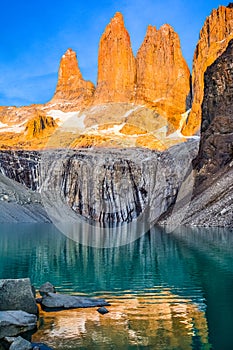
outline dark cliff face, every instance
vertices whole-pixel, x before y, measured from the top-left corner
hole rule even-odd
[[[148,225],[158,219],[175,201],[186,172],[195,153],[196,156],[197,142],[191,142],[186,145],[178,145],[163,153],[142,149],[105,149],[105,151],[96,149],[76,150],[59,150],[39,152],[30,152],[22,151],[14,152],[8,151],[0,152],[0,173],[28,187],[41,193],[45,207],[60,216],[68,213],[65,219],[74,214],[86,219],[104,224],[129,223],[145,214]]]
[[[0,153],[0,174],[1,174],[24,185],[31,190],[35,191],[39,189],[39,162],[40,156],[38,152],[34,151],[5,151]]]
[[[175,202],[178,192],[196,149],[196,142],[186,145],[177,146],[168,151],[163,153],[140,149],[105,149],[105,153],[101,150],[81,150],[50,153],[44,153],[41,162],[42,174],[41,178],[42,190],[42,195],[49,211],[56,217],[56,213],[60,211],[61,215],[71,215],[65,209],[69,208],[74,212],[86,219],[104,224],[114,224],[125,222],[130,223],[144,213],[148,224],[155,221]]]
[[[182,221],[183,225],[228,227],[233,227],[233,219],[232,215],[233,209],[233,40],[231,40],[223,54],[206,70],[204,82],[204,98],[202,106],[201,140],[198,155],[193,162],[195,177],[194,191],[192,199],[189,204],[189,208]],[[172,216],[169,211],[160,223],[164,224],[172,222],[176,222],[176,219],[183,211],[183,206]]]
[[[63,170],[61,174],[61,185],[62,191],[67,203],[74,211],[83,216],[99,222],[130,222],[141,214],[147,204],[148,198],[148,184],[147,175],[143,170],[143,164],[138,164],[131,160],[126,158],[122,158],[116,155],[103,161],[92,153],[83,159],[83,155],[78,153],[65,160]]]
[[[205,82],[204,97],[202,108],[201,141],[198,155],[194,162],[194,166],[197,171],[196,188],[202,183],[211,181],[212,176],[223,170],[233,159],[233,40],[231,40],[225,52],[206,70],[204,84]]]

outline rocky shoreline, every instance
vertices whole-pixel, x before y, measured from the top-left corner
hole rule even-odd
[[[97,311],[103,315],[109,312],[106,307],[111,305],[103,299],[89,298],[82,296],[78,296],[56,293],[55,287],[47,281],[38,291],[41,297],[36,298],[36,292],[33,286],[32,286],[29,278],[23,279],[0,279],[0,350],[52,350],[44,344],[31,342],[32,335],[37,331],[39,316],[39,310],[38,303],[45,312],[65,310],[65,309],[86,308],[98,308]]]

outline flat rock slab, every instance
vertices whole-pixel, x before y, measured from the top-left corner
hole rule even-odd
[[[19,311],[17,310],[15,311],[0,311],[0,339],[7,337],[15,336],[22,333],[35,329],[37,326],[37,318],[35,315],[29,314],[23,311]]]
[[[100,307],[103,306],[110,306],[109,302],[108,304],[104,299],[97,299],[78,296],[69,295],[53,293],[48,293],[47,295],[43,296],[42,300],[41,305],[43,309],[48,311],[50,310],[52,311],[65,309],[82,308]]]
[[[31,283],[29,277],[24,279],[0,279],[0,311],[15,310],[21,310],[31,314],[37,314],[38,310],[33,293]]]

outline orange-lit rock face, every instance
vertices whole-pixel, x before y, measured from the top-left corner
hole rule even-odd
[[[63,102],[68,101],[73,103],[77,107],[85,107],[90,101],[93,95],[95,89],[93,84],[89,81],[85,81],[83,78],[79,68],[77,59],[76,54],[73,50],[69,49],[62,57],[60,64],[59,74],[58,81],[55,94],[51,102]]]
[[[25,130],[26,138],[28,139],[39,138],[45,136],[50,132],[54,131],[57,127],[57,125],[53,118],[48,116],[40,111],[36,111],[34,117],[27,122]]]
[[[70,143],[77,147],[148,147],[154,149],[164,149],[184,140],[179,137],[170,139],[165,137],[173,133],[176,129],[180,129],[182,115],[187,109],[187,102],[190,92],[190,73],[181,51],[179,37],[169,25],[164,25],[157,31],[155,27],[149,26],[144,40],[138,52],[136,60],[133,54],[129,35],[125,27],[122,14],[116,13],[106,28],[100,40],[98,64],[98,84],[96,90],[92,82],[84,80],[79,68],[76,53],[70,49],[62,56],[55,94],[51,101],[44,105],[34,105],[20,108],[12,107],[0,107],[0,148],[15,147],[25,148],[48,147],[48,135],[53,135],[54,128],[53,121],[47,117],[56,115],[61,116],[61,112],[83,112],[83,121],[75,121],[84,125],[78,132],[77,142],[73,143],[72,133],[62,130],[56,130],[52,142],[52,147],[67,145],[70,138]],[[41,111],[43,118],[34,120],[35,111]],[[30,121],[27,133],[23,132],[28,121]],[[109,131],[102,125],[110,123]],[[44,132],[40,127],[43,123],[46,127]],[[160,138],[165,142],[166,146],[161,145]],[[95,125],[99,126],[96,132]],[[89,130],[90,126],[94,130]],[[6,133],[10,134],[9,138]]]
[[[133,97],[135,84],[136,68],[135,59],[133,54],[129,35],[124,25],[123,16],[119,13],[118,12],[107,26],[101,38],[99,46],[98,67],[98,80],[94,103],[97,104],[109,102],[130,102]]]
[[[183,131],[183,135],[191,135],[195,133],[199,130],[201,122],[201,105],[203,100],[204,90],[204,74],[208,66],[210,66],[226,49],[230,40],[233,38],[233,9],[231,5],[227,7],[221,6],[216,10],[215,8],[206,20],[203,27],[200,32],[200,38],[196,47],[193,64],[192,83],[194,92],[192,110],[189,116],[188,122]]]
[[[146,103],[156,109],[167,117],[175,117],[172,123],[178,125],[181,116],[188,108],[188,102],[190,95],[190,73],[187,64],[182,55],[179,37],[174,31],[172,27],[166,24],[157,31],[155,27],[149,26],[144,40],[137,54],[136,60],[137,66],[137,84],[136,101],[139,103]]]

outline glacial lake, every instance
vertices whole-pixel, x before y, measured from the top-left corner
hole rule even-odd
[[[76,349],[114,349],[183,350],[196,349],[233,350],[233,230],[226,229],[180,228],[168,233],[164,228],[155,227],[146,234],[130,244],[115,248],[95,248],[81,245],[64,236],[52,224],[21,224],[19,225],[0,225],[0,278],[18,278],[29,277],[36,288],[47,281],[53,283],[59,292],[81,295],[104,297],[110,302],[109,313],[103,316],[94,309],[81,309],[47,313],[41,312],[38,332],[33,335],[33,340],[43,342],[57,350]]]

